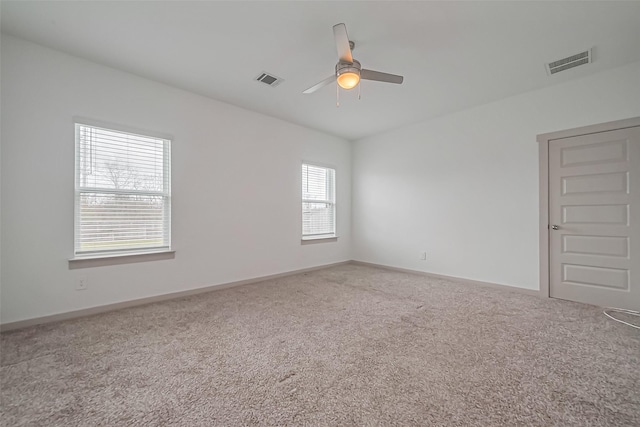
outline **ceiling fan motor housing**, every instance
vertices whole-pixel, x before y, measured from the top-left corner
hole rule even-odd
[[[336,71],[336,76],[340,76],[342,74],[350,72],[355,74],[360,75],[361,67],[360,62],[354,59],[353,62],[339,61],[336,65],[335,69]]]

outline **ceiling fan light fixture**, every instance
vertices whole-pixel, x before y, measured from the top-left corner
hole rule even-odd
[[[361,67],[359,62],[355,60],[351,63],[340,61],[336,66],[336,70],[337,82],[340,87],[346,90],[350,90],[357,86],[360,80],[360,73]]]
[[[348,90],[352,89],[357,86],[360,80],[359,73],[351,71],[346,71],[337,76],[337,81],[338,85],[344,89]]]

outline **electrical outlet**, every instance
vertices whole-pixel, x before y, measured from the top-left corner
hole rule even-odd
[[[82,277],[77,280],[76,286],[76,290],[86,290],[88,286],[88,280],[86,277]]]
[[[427,259],[427,255],[426,251],[424,251],[420,253],[420,260],[425,260]]]

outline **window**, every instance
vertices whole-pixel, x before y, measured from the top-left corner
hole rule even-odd
[[[170,140],[135,134],[76,123],[75,210],[75,256],[111,255],[156,252],[170,249],[171,200],[170,183]]]
[[[306,240],[336,237],[335,202],[335,170],[330,168],[313,165],[304,163],[302,166],[302,239]]]

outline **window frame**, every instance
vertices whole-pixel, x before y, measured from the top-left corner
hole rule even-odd
[[[300,185],[299,189],[300,193],[301,201],[300,205],[301,209],[301,225],[300,223],[301,240],[302,244],[325,241],[333,241],[337,240],[338,236],[337,205],[337,168],[333,165],[310,161],[302,160],[300,168]],[[332,192],[333,200],[322,200],[306,199],[302,198],[302,190],[304,183],[302,176],[302,170],[305,165],[331,170],[333,171],[333,187]],[[304,213],[303,203],[323,203],[330,204],[333,210],[333,233],[315,234],[304,234],[304,221],[303,217]]]
[[[172,192],[171,187],[172,175],[171,146],[174,138],[167,134],[84,118],[73,117],[74,133],[74,209],[73,258],[69,258],[70,268],[80,268],[85,266],[93,266],[93,264],[86,264],[86,261],[105,259],[114,264],[122,263],[126,259],[141,261],[157,259],[165,259],[168,253],[172,258],[175,252],[172,248]],[[80,187],[80,161],[81,163],[79,132],[82,126],[143,137],[163,140],[163,167],[168,175],[164,178],[163,191],[126,190],[95,187]],[[164,197],[165,201],[163,208],[163,217],[166,221],[163,225],[163,231],[166,236],[166,240],[163,245],[146,247],[87,251],[79,251],[77,245],[80,228],[80,194],[91,192],[113,194],[134,194]]]

